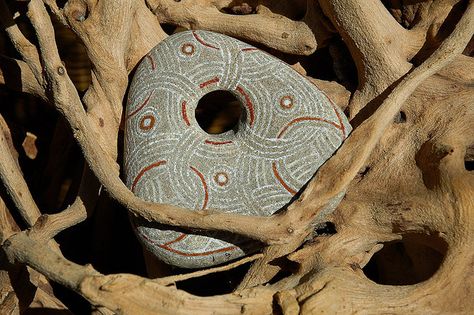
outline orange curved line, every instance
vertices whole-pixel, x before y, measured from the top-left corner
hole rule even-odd
[[[203,45],[207,47],[212,48],[217,50],[221,49],[205,42],[199,37],[197,33],[194,32],[196,31],[192,31],[192,33],[196,40]]]
[[[188,235],[184,233],[180,233],[182,234],[180,235],[175,239],[164,244],[161,246],[168,246],[172,244],[180,241],[184,239],[184,238]]]
[[[207,144],[216,145],[221,145],[234,143],[231,141],[219,141],[205,140],[206,145]]]
[[[339,129],[341,130],[344,140],[346,137],[346,129],[342,121],[342,119],[336,107],[338,107],[337,106],[327,94],[321,89],[320,89],[318,85],[317,85],[312,81],[310,81],[327,99],[330,103],[332,105],[333,109],[334,110],[339,122]]]
[[[147,55],[146,56],[150,62],[151,64],[152,70],[155,70],[156,68],[156,66],[153,58],[151,57],[153,56]]]
[[[250,125],[252,128],[254,121],[254,109],[253,105],[249,96],[244,90],[241,86],[237,86],[236,90],[245,98],[247,108],[248,108],[250,116]]]
[[[345,127],[342,121],[342,119],[338,111],[335,106],[336,106],[329,97],[326,96],[327,98],[330,102],[334,110],[339,121],[339,125],[340,127],[339,129],[341,130],[344,140],[346,137],[346,132]]]
[[[332,105],[333,109],[334,110],[339,122],[339,126],[343,136],[343,139],[347,138],[346,137],[346,130],[341,117],[337,109],[335,104],[329,96],[322,90],[318,88],[327,99],[330,103]]]
[[[208,85],[219,82],[220,81],[219,77],[214,77],[214,78],[204,82],[199,85],[199,86],[201,89],[207,86]]]
[[[329,121],[325,119],[317,117],[301,117],[294,119],[287,124],[280,132],[277,137],[277,138],[281,138],[281,137],[286,131],[289,127],[299,122],[304,121],[318,121],[330,124],[337,128],[337,129],[341,129],[341,126],[331,121]]]
[[[294,195],[298,192],[294,190],[286,184],[278,172],[276,165],[276,162],[273,162],[272,165],[273,172],[275,176],[280,183],[288,192],[294,196]]]
[[[131,113],[127,115],[125,119],[127,120],[133,116],[140,111],[143,107],[147,105],[150,100],[152,95],[153,95],[154,91],[153,89],[148,96],[142,104],[135,110]]]
[[[195,168],[191,166],[189,167],[197,174],[201,181],[202,182],[205,194],[204,205],[203,203],[202,210],[206,209],[206,208],[208,201],[209,197],[207,183],[206,185],[205,179],[202,173],[200,172]]]
[[[166,164],[166,161],[162,160],[149,165],[141,170],[137,176],[135,178],[131,186],[131,191],[134,192],[135,187],[138,182],[145,173],[150,170],[156,167]]]
[[[183,101],[181,105],[181,111],[184,122],[185,120],[186,125],[190,126],[190,124],[189,120],[187,116],[186,107],[187,102],[185,101]]]

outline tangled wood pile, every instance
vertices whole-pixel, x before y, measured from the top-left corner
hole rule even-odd
[[[21,160],[36,156],[34,135],[24,133],[22,125],[3,118],[11,106],[0,100],[0,178],[4,189],[0,193],[0,314],[17,314],[28,309],[70,312],[70,305],[51,288],[55,282],[88,300],[96,314],[215,314],[420,313],[467,313],[474,310],[474,118],[474,1],[448,0],[403,1],[391,0],[289,0],[281,1],[259,0],[46,0],[10,1],[0,0],[0,21],[4,38],[0,43],[0,84],[11,90],[31,95],[41,103],[39,111],[51,110],[62,115],[56,126],[47,126],[48,120],[36,122],[43,128],[60,130],[42,141],[59,142],[50,147],[57,148],[77,142],[81,153],[67,157],[54,150],[46,157],[50,175],[73,166],[77,168],[64,200],[72,200],[71,205],[54,211],[60,189],[39,197]],[[348,115],[354,130],[336,154],[320,168],[296,201],[274,216],[256,218],[211,210],[194,211],[164,204],[153,204],[135,197],[120,178],[122,114],[131,72],[148,51],[171,33],[183,29],[206,29],[236,37],[285,60],[326,92]],[[112,205],[112,199],[132,215],[173,226],[235,233],[263,242],[263,252],[221,267],[154,278],[125,273],[104,274],[83,260],[75,261],[66,257],[60,235],[97,215],[97,209]],[[231,272],[235,267],[251,262],[251,266],[233,292],[205,296],[176,287],[182,281],[218,272]],[[90,63],[90,82],[72,82],[75,68],[61,61],[62,42],[54,35],[63,29],[72,31],[84,49]],[[333,214],[321,215],[327,202],[346,190],[346,196]],[[98,227],[100,233],[108,233],[107,222]],[[63,187],[64,178],[57,178],[56,187]],[[61,137],[69,129],[73,138]]]

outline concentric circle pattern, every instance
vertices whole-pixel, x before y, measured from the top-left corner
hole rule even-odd
[[[245,43],[223,35],[205,31],[188,31],[171,36],[154,48],[139,65],[131,85],[126,112],[126,122],[124,164],[127,186],[138,196],[148,201],[171,204],[193,209],[220,209],[225,212],[267,217],[283,207],[314,174],[342,143],[350,131],[350,126],[345,116],[318,88],[281,61]],[[237,236],[220,233],[188,234],[176,229],[148,223],[143,220],[132,218],[131,220],[140,239],[151,252],[167,263],[188,268],[204,267],[218,264],[237,258],[257,249],[256,244]],[[195,118],[195,108],[203,95],[216,90],[228,90],[239,99],[244,112],[236,129],[217,135],[211,135],[202,130]]]

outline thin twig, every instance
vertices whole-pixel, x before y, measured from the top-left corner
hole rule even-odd
[[[175,275],[167,277],[158,278],[153,281],[162,285],[169,285],[178,282],[190,279],[204,276],[209,274],[221,272],[236,268],[237,267],[247,263],[263,257],[263,254],[259,253],[253,255],[222,266],[197,271],[185,274]]]
[[[48,241],[62,231],[83,221],[87,218],[87,213],[84,205],[81,199],[78,197],[70,207],[56,214],[51,215],[45,214],[39,217],[39,218],[30,230],[29,234],[34,240]]]

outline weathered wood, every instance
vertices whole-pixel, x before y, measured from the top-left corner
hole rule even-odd
[[[21,11],[10,13],[4,0],[0,0],[0,22],[22,60],[15,60],[2,51],[0,58],[0,84],[37,96],[53,105],[66,119],[89,167],[108,193],[133,214],[149,220],[182,227],[229,231],[259,240],[267,245],[235,293],[206,297],[199,297],[166,285],[182,279],[233,268],[236,264],[197,273],[154,280],[127,274],[102,275],[92,268],[78,265],[66,259],[50,240],[60,231],[88,218],[81,196],[97,196],[99,185],[91,184],[79,192],[76,205],[48,218],[36,205],[18,166],[6,125],[2,124],[2,147],[0,175],[14,206],[11,210],[0,204],[0,234],[3,251],[12,263],[31,266],[30,277],[36,279],[39,271],[47,280],[59,282],[86,298],[96,309],[96,313],[149,314],[233,314],[404,313],[468,313],[474,309],[474,217],[474,174],[470,171],[474,141],[474,59],[461,53],[472,54],[468,47],[474,32],[474,1],[422,1],[415,4],[396,1],[281,1],[259,0],[240,1],[220,0],[206,1],[132,0],[69,0],[62,9],[52,0],[29,0],[27,16],[35,32],[35,41],[28,39],[16,24]],[[348,91],[338,83],[309,78],[349,113],[354,131],[341,148],[318,172],[299,197],[285,211],[268,218],[254,218],[220,213],[214,210],[196,211],[165,205],[147,203],[135,197],[120,181],[117,142],[129,73],[151,48],[166,37],[159,22],[190,28],[203,28],[237,36],[260,46],[273,54],[286,58],[281,52],[293,54],[294,68],[301,73],[312,73],[305,57],[342,36],[357,70],[357,88]],[[73,31],[83,43],[92,66],[91,85],[81,98],[61,62],[55,40],[53,25],[44,4],[48,7],[57,20]],[[424,281],[391,286],[369,275],[368,269],[380,254],[394,244],[402,247],[413,267],[407,274]],[[0,285],[8,295],[0,298],[0,310],[14,313],[19,310],[18,293],[4,272],[0,270]],[[320,216],[327,202],[344,190],[347,195],[331,216]],[[42,290],[37,302],[46,300],[57,309],[65,308],[51,293]],[[275,273],[292,263],[298,266],[276,283],[268,285]],[[9,210],[18,212],[31,229],[20,232]],[[324,221],[334,225],[333,235],[319,230]],[[45,288],[43,281],[32,281],[34,286]]]

